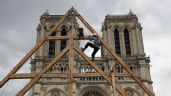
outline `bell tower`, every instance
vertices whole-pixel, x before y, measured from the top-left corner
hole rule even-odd
[[[102,30],[103,34],[103,37],[110,46],[111,47],[114,49],[117,54],[118,55],[122,57],[128,57],[141,56],[145,56],[143,42],[142,33],[142,29],[141,25],[138,21],[138,20],[137,16],[130,11],[129,14],[125,15],[107,15],[103,24]],[[107,52],[104,50],[102,54],[103,55],[107,55]]]
[[[69,45],[69,41],[67,40],[48,40],[50,41],[46,41],[36,52],[34,57],[31,61],[31,72],[33,73],[37,73],[41,71],[54,57]],[[66,96],[67,85],[67,81],[66,78],[41,78],[37,84],[35,84],[31,90],[30,95],[33,96]],[[40,23],[38,24],[37,31],[37,42],[43,38],[47,33],[45,32],[49,32],[55,25],[55,24],[59,22],[59,20],[65,15],[50,15],[47,10],[40,18]],[[78,34],[79,28],[76,18],[75,19],[74,15],[70,14],[65,20],[58,30],[55,30],[52,34],[51,36],[71,36],[71,35],[75,36]],[[51,68],[48,72],[49,73],[66,73],[68,69],[68,54],[66,53],[62,58],[59,63]],[[74,44],[79,45],[79,41],[78,40],[73,42],[76,43]],[[76,56],[78,55],[74,54],[75,57],[78,57]]]
[[[141,25],[138,21],[138,19],[136,15],[130,10],[131,11],[127,14],[123,15],[108,15],[106,16],[102,26],[102,34],[103,38],[108,44],[115,52],[116,54],[122,58],[133,72],[152,90],[152,82],[150,74],[150,58],[145,55],[144,49],[142,33],[142,29]],[[130,86],[133,86],[129,88],[126,89],[129,89],[131,95],[129,96],[142,96],[140,95],[133,95],[133,89],[137,90],[137,92],[140,91],[137,86],[132,83],[131,84],[132,80],[131,78],[123,77],[125,78],[119,77],[118,80],[126,83]],[[101,54],[103,58],[111,59],[111,57],[107,51],[102,47],[101,51],[102,53]],[[122,67],[115,62],[115,66],[114,70],[119,73],[123,73],[124,71]],[[142,95],[145,96],[147,95]]]

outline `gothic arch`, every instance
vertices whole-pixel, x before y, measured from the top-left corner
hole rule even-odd
[[[115,50],[116,54],[120,55],[121,54],[121,50],[120,47],[121,49],[120,44],[120,39],[119,32],[118,28],[115,28],[114,32],[113,30],[114,35],[113,33],[114,39],[115,43],[114,41],[115,46]]]
[[[142,96],[136,89],[129,87],[124,88],[124,89],[127,93],[128,91],[128,96]]]
[[[121,30],[121,25],[119,24],[115,25],[113,25],[112,30],[112,31],[116,31],[114,30],[117,29],[119,33]]]
[[[129,24],[125,24],[127,25],[123,25],[123,30],[127,29],[129,33],[131,30],[131,25]]]
[[[67,36],[69,31],[69,27],[68,29],[67,25],[63,25],[60,30],[60,35],[63,36]],[[61,40],[60,43],[60,51],[62,51],[65,47],[66,49],[67,44],[67,40]]]
[[[49,44],[48,53],[48,57],[52,58],[53,57],[55,56],[55,50],[56,50],[55,46],[56,46],[55,40],[49,40]],[[49,30],[50,30],[56,25],[52,24],[51,24],[48,29]],[[57,32],[55,31],[50,35],[52,36],[56,36]]]
[[[70,26],[68,25],[63,25],[59,28],[59,32],[62,32],[63,28],[64,30],[65,28],[67,35],[68,33],[70,29],[69,30]]]
[[[47,91],[43,96],[52,96],[47,94],[51,94],[51,93],[56,92],[57,94],[59,94],[59,96],[67,96],[64,91],[57,88],[50,89],[49,91]],[[60,95],[60,94],[62,94]],[[58,95],[57,96],[58,96]]]
[[[96,96],[110,96],[108,92],[104,90],[107,90],[100,86],[85,86],[87,87],[83,87],[80,91],[78,95],[79,96],[93,96],[91,95]]]

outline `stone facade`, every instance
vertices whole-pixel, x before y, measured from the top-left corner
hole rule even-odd
[[[146,57],[144,50],[142,34],[142,28],[138,20],[137,16],[130,11],[127,15],[108,15],[106,16],[102,26],[102,36],[104,40],[117,54],[123,58],[125,62],[129,65],[130,69],[142,80],[144,84],[148,86],[149,89],[153,91],[152,88],[152,82],[150,74],[150,61],[149,57]],[[101,77],[83,77],[81,78],[74,78],[73,91],[73,96],[113,96],[112,87]],[[30,92],[30,96],[67,96],[67,78],[42,78],[33,87]],[[52,40],[47,42],[36,52],[35,57],[31,61],[31,72],[36,73],[40,71],[43,67],[47,65],[49,61],[70,43],[67,41],[56,41]],[[106,72],[113,70],[118,73],[122,73],[126,71],[120,66],[116,63],[112,57],[102,45],[101,50],[101,57],[95,58],[95,61],[102,70]],[[62,15],[50,15],[47,11],[40,17],[40,23],[37,28],[37,42],[45,36],[46,32],[52,28],[56,22],[57,22],[61,19]],[[132,78],[128,77],[117,77],[116,82],[122,85],[122,88],[128,92],[129,96],[148,96],[135,82]],[[55,31],[53,35],[60,36],[68,35],[67,36],[72,34],[77,35],[79,31],[79,25],[76,19],[72,17],[68,17],[65,21],[60,29]],[[75,53],[74,68],[74,73],[85,73],[96,72],[91,66],[87,65],[85,61],[79,56]],[[49,70],[49,73],[67,73],[68,67],[68,55],[66,54],[60,61],[59,63]],[[79,45],[79,41],[75,40],[74,44]],[[116,96],[120,96],[117,92]]]

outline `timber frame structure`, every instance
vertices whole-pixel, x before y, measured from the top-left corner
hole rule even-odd
[[[117,90],[122,96],[128,96],[127,92],[126,92],[123,90],[121,85],[115,83],[115,77],[132,77],[139,86],[150,96],[155,96],[153,92],[151,92],[135,74],[130,70],[128,66],[120,57],[116,55],[112,49],[108,47],[108,46],[103,40],[97,33],[85,20],[72,6],[68,11],[52,29],[48,32],[47,32],[46,36],[35,45],[23,58],[8,74],[1,82],[0,80],[0,88],[7,82],[11,79],[31,79],[29,83],[21,90],[15,95],[18,96],[22,96],[41,78],[53,77],[54,78],[60,78],[64,77],[67,78],[68,76],[68,96],[72,96],[72,92],[73,88],[72,87],[73,82],[73,78],[88,77],[98,76],[102,76],[113,88],[113,90],[114,96]],[[75,40],[85,39],[84,40],[88,39],[88,36],[84,36],[83,38],[79,38],[79,36],[72,36],[74,35],[68,36],[51,36],[54,30],[58,29],[66,18],[66,17],[71,14],[73,14],[74,15],[81,20],[82,23],[88,28],[91,33],[96,33],[97,35],[100,39],[101,44],[106,48],[113,57],[115,61],[116,61],[128,72],[122,73],[114,73],[114,71],[108,72],[104,72],[97,66],[95,62],[91,61],[80,49],[78,45],[77,47],[74,43],[74,39]],[[35,74],[31,73],[16,73],[24,64],[40,47],[45,41],[49,41],[47,40],[69,40],[69,46],[67,47],[54,57],[54,59],[44,68],[38,73]],[[75,51],[80,55],[81,55],[83,59],[84,59],[98,72],[94,73],[73,73],[72,69],[73,67],[74,57],[73,52]],[[69,51],[69,61],[68,66],[69,70],[67,74],[65,73],[46,73],[49,69],[55,65],[62,57],[62,56]]]

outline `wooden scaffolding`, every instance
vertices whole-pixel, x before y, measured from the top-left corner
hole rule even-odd
[[[23,96],[28,90],[32,88],[37,81],[41,78],[46,78],[50,77],[57,78],[65,77],[66,79],[68,76],[68,96],[72,96],[73,86],[73,79],[75,78],[86,77],[101,76],[112,86],[113,90],[113,96],[115,96],[116,91],[117,91],[123,96],[128,96],[127,92],[126,92],[123,90],[121,85],[116,83],[115,81],[115,77],[132,77],[141,88],[150,96],[155,96],[153,92],[151,92],[135,74],[131,71],[126,63],[118,56],[116,54],[104,41],[97,33],[85,20],[72,6],[68,11],[52,29],[49,32],[45,32],[48,33],[25,55],[22,59],[8,74],[1,82],[0,80],[0,88],[7,82],[11,79],[31,79],[28,84],[17,93],[16,96]],[[73,36],[75,35],[67,36],[51,36],[52,33],[60,27],[69,14],[73,14],[78,18],[79,18],[84,25],[88,28],[91,33],[96,33],[99,38],[102,45],[103,46],[104,46],[113,57],[115,61],[119,63],[127,72],[123,73],[115,73],[114,71],[108,72],[104,72],[100,69],[96,63],[92,61],[80,50],[79,46],[77,46],[74,44],[74,40],[80,40],[79,36]],[[39,73],[16,73],[32,55],[41,47],[41,45],[45,43],[45,41],[49,41],[50,40],[69,40],[69,46],[67,47],[54,57],[53,60],[48,63],[46,67],[42,69]],[[93,67],[96,71],[96,73],[73,73],[73,72],[74,54],[73,56],[74,51],[76,52]],[[64,73],[45,73],[56,64],[57,64],[60,59],[63,58],[61,57],[67,53],[68,52],[69,57],[68,70],[68,74]],[[80,39],[87,39],[88,39],[87,35]]]

